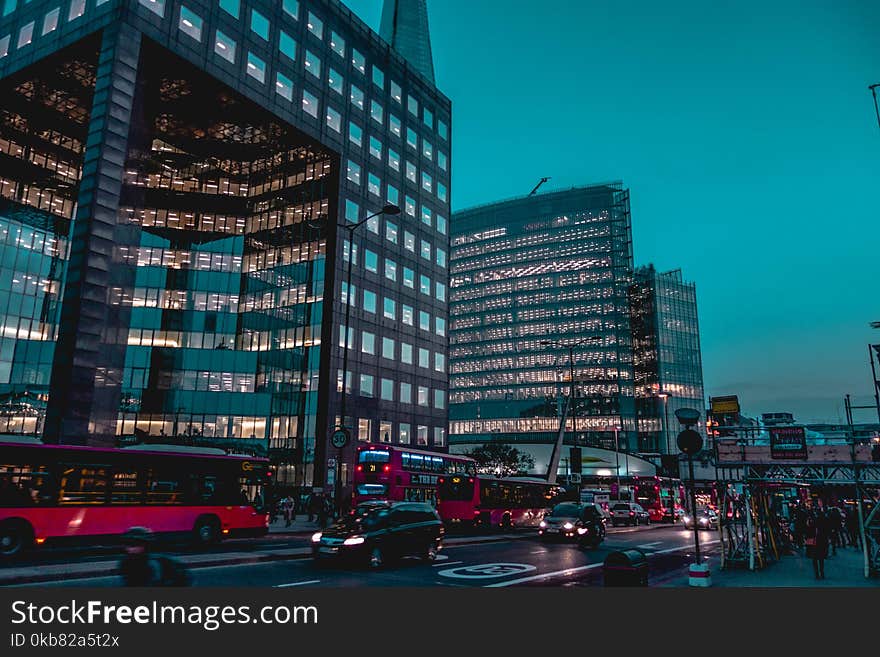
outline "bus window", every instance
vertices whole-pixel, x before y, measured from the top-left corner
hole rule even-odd
[[[59,505],[97,505],[106,503],[108,470],[104,466],[80,465],[62,465],[61,470],[59,498]]]
[[[110,500],[111,504],[127,505],[140,504],[142,500],[142,493],[138,483],[138,473],[136,469],[132,468],[120,468],[114,470],[111,483]]]
[[[474,487],[473,478],[464,477],[460,475],[453,475],[443,479],[439,486],[439,493],[440,499],[447,501],[464,501],[473,499]]]
[[[358,484],[356,487],[356,492],[358,495],[369,496],[385,496],[388,491],[388,486],[384,484]]]
[[[148,468],[146,480],[146,503],[154,505],[177,505],[184,504],[181,477],[176,473],[165,470],[161,470],[154,468]]]
[[[364,450],[359,453],[358,463],[362,464],[367,463],[379,463],[381,464],[390,462],[390,452],[377,450]],[[404,458],[408,455],[404,454]]]
[[[51,480],[48,467],[43,465],[0,465],[0,507],[9,507],[39,505],[48,505],[54,502],[50,484]]]

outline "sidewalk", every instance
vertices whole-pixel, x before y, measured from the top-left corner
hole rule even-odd
[[[297,534],[310,535],[317,531],[321,531],[317,521],[308,521],[308,514],[299,514],[288,528],[283,517],[279,517],[277,521],[269,525],[269,534]],[[328,518],[328,525],[333,521]]]
[[[867,580],[864,576],[863,552],[852,547],[838,548],[836,556],[830,556],[825,562],[825,580],[815,580],[812,561],[801,554],[784,555],[778,561],[770,563],[760,570],[751,571],[743,567],[720,569],[720,560],[718,556],[713,556],[708,560],[713,588],[778,588],[782,587],[801,588],[880,587],[880,578],[874,577]],[[688,587],[688,576],[687,569],[682,569],[656,585],[663,587]]]

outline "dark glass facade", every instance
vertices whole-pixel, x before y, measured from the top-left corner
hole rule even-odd
[[[427,12],[427,0],[384,0],[380,32],[381,36],[399,53],[429,80],[434,81],[434,71]]]
[[[620,450],[636,449],[633,365],[627,294],[633,276],[629,193],[620,182],[541,194],[457,212],[453,220],[450,316],[450,444],[470,445],[495,439],[513,443],[551,444],[558,438],[561,399],[570,393],[572,369],[576,399],[574,418],[568,418],[565,443],[614,448],[614,427],[618,427]],[[573,361],[570,365],[568,345],[573,345]]]
[[[51,442],[111,444],[151,441],[215,444],[272,455],[281,482],[324,484],[327,459],[335,458],[334,477],[347,485],[358,439],[446,448],[448,231],[450,171],[450,103],[432,84],[335,0],[185,0],[88,0],[63,3],[7,1],[0,25],[0,89],[6,102],[0,119],[0,432],[36,434]],[[340,413],[345,300],[351,300],[346,424],[356,439],[342,452],[327,445]],[[353,248],[336,224],[354,223],[388,204],[400,205],[400,216],[379,216],[355,231]],[[345,280],[349,255],[354,256],[351,291]]]
[[[685,407],[700,410],[705,406],[698,316],[695,284],[684,281],[680,270],[660,273],[651,265],[636,269],[630,292],[633,340],[635,387],[639,416],[638,450],[643,453],[678,454],[679,450],[675,441],[680,428],[674,414],[677,409]]]

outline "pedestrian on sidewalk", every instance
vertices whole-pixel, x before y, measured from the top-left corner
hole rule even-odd
[[[859,521],[857,511],[855,508],[850,510],[847,514],[845,522],[849,543],[857,549],[861,549],[861,539],[859,529]]]
[[[812,560],[816,580],[825,579],[824,563],[828,555],[829,539],[829,520],[823,508],[819,505],[808,518],[805,535],[806,556]]]
[[[842,535],[843,525],[843,518],[840,510],[836,507],[830,507],[827,513],[827,517],[829,529],[829,537],[832,550],[832,555],[836,556],[838,546],[843,547]]]

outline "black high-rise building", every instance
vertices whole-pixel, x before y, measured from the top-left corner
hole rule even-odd
[[[328,458],[338,459],[340,479],[347,480],[357,439],[446,448],[447,269],[450,168],[450,101],[424,76],[337,0],[5,0],[0,21],[0,366],[0,433],[38,435],[48,442],[110,444],[143,441],[208,443],[272,454],[281,482],[324,484]],[[356,438],[341,454],[326,441],[337,422],[342,389],[344,298],[351,301],[348,424]],[[355,232],[353,249],[336,223],[357,222],[387,204],[401,207],[399,216],[379,215]],[[350,295],[345,278],[349,256],[355,259]]]

